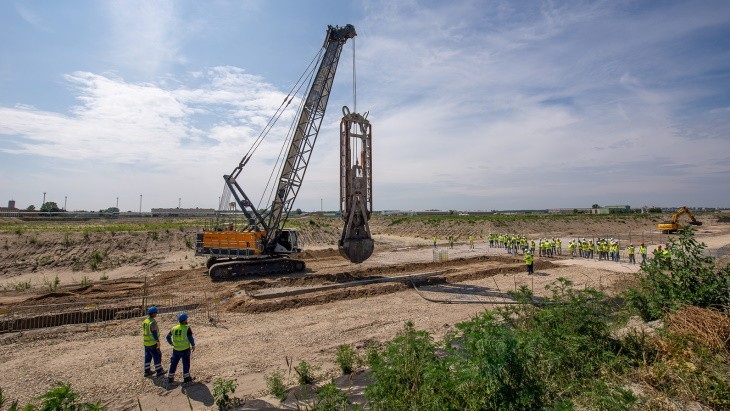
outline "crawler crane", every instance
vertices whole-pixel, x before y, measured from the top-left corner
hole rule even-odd
[[[265,134],[266,129],[254,144],[254,148],[248,152],[230,174],[224,176],[225,186],[220,205],[227,204],[231,195],[246,222],[240,227],[229,225],[196,233],[196,255],[208,257],[207,266],[212,279],[217,280],[250,274],[281,274],[305,270],[305,262],[290,256],[300,252],[297,230],[284,227],[302,183],[326,109],[341,52],[346,41],[357,35],[352,24],[343,27],[329,26],[316,70],[312,72],[311,83],[298,114],[289,143],[270,205],[263,210],[256,207],[238,181],[253,151]],[[371,256],[374,246],[367,223],[372,209],[371,152],[371,128],[366,116],[352,113],[344,106],[341,127],[341,209],[345,225],[338,245],[341,254],[357,264]],[[282,114],[277,112],[269,125]]]

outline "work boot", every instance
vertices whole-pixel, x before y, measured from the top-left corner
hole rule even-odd
[[[174,383],[174,377],[170,376],[169,378],[168,376],[168,383]]]
[[[193,377],[185,377],[183,381],[185,383],[191,382],[193,381]]]
[[[150,370],[145,370],[144,373],[144,377],[149,377],[153,375],[153,372]]]
[[[156,377],[160,377],[165,375],[166,371],[164,369],[160,369],[160,370],[156,372]]]

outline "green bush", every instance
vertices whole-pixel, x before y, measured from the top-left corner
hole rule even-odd
[[[214,382],[213,395],[216,404],[219,410],[226,410],[235,405],[235,398],[233,398],[228,394],[232,395],[237,387],[237,383],[233,380],[223,379],[218,378]]]
[[[303,385],[311,384],[315,382],[314,374],[315,368],[310,364],[303,360],[297,365],[293,367],[298,377],[298,384]]]
[[[573,290],[569,281],[560,279],[548,287],[553,293],[539,308],[527,303],[492,311],[486,311],[469,321],[457,325],[457,332],[450,335],[439,344],[434,343],[429,334],[423,331],[416,331],[411,323],[407,323],[403,332],[382,349],[369,354],[373,382],[366,389],[365,394],[373,409],[439,409],[484,410],[568,409],[575,406],[575,398],[583,404],[592,404],[601,409],[602,403],[609,409],[632,403],[635,399],[614,385],[593,382],[620,369],[618,355],[621,345],[610,337],[608,322],[610,310],[604,295],[592,289]],[[529,289],[524,288],[515,293],[515,297],[525,302],[534,300]]]
[[[322,386],[317,392],[317,397],[316,402],[311,409],[313,411],[328,411],[349,410],[351,405],[346,394],[337,388],[333,381]]]
[[[269,393],[277,398],[282,401],[286,399],[286,386],[284,383],[283,375],[283,371],[277,369],[271,374],[265,376],[267,386]]]
[[[667,245],[671,255],[669,265],[662,260],[650,259],[639,271],[639,286],[628,290],[625,296],[630,305],[636,309],[645,320],[651,320],[662,318],[666,312],[670,312],[688,304],[701,307],[727,307],[730,303],[730,264],[721,270],[716,267],[714,258],[704,255],[706,245],[697,241],[691,228],[681,229],[679,239],[669,239]]]
[[[100,402],[91,403],[78,401],[79,394],[72,390],[70,384],[58,382],[55,386],[45,393],[36,399],[41,401],[40,406],[30,403],[21,407],[17,401],[13,401],[7,410],[14,411],[20,410],[27,411],[99,411],[104,410]],[[4,395],[0,388],[0,409],[8,400]]]
[[[106,252],[102,252],[98,250],[93,250],[89,258],[89,263],[92,270],[95,271],[99,269],[101,264],[104,260],[107,255],[107,253]]]
[[[357,354],[353,348],[349,345],[340,345],[336,352],[336,361],[341,370],[343,374],[350,374],[353,370],[355,364],[357,360]]]

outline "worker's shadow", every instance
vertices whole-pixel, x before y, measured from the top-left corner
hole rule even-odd
[[[190,400],[202,403],[206,406],[212,406],[214,402],[214,399],[209,389],[204,383],[200,382],[183,383],[178,381],[177,382],[169,383],[166,377],[161,378],[157,378],[153,381],[155,385],[169,391],[180,387],[182,393],[187,395],[190,399]]]
[[[209,389],[204,383],[200,382],[196,382],[194,383],[190,383],[183,385],[182,392],[188,396],[192,401],[196,401],[202,403],[206,406],[212,406],[214,402],[214,399]]]

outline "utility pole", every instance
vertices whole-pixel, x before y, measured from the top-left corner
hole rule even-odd
[[[46,192],[43,192],[43,200],[41,205],[41,209],[42,208],[46,201]]]
[[[142,194],[140,194],[140,199],[139,210],[140,215],[142,211]]]
[[[119,209],[118,204],[119,198],[117,195],[116,200],[116,208]]]
[[[178,209],[181,208],[181,199],[179,196],[178,203]]]
[[[321,198],[321,212],[323,212],[323,198]]]
[[[64,206],[63,210],[66,211],[67,200],[67,196],[64,196]]]

